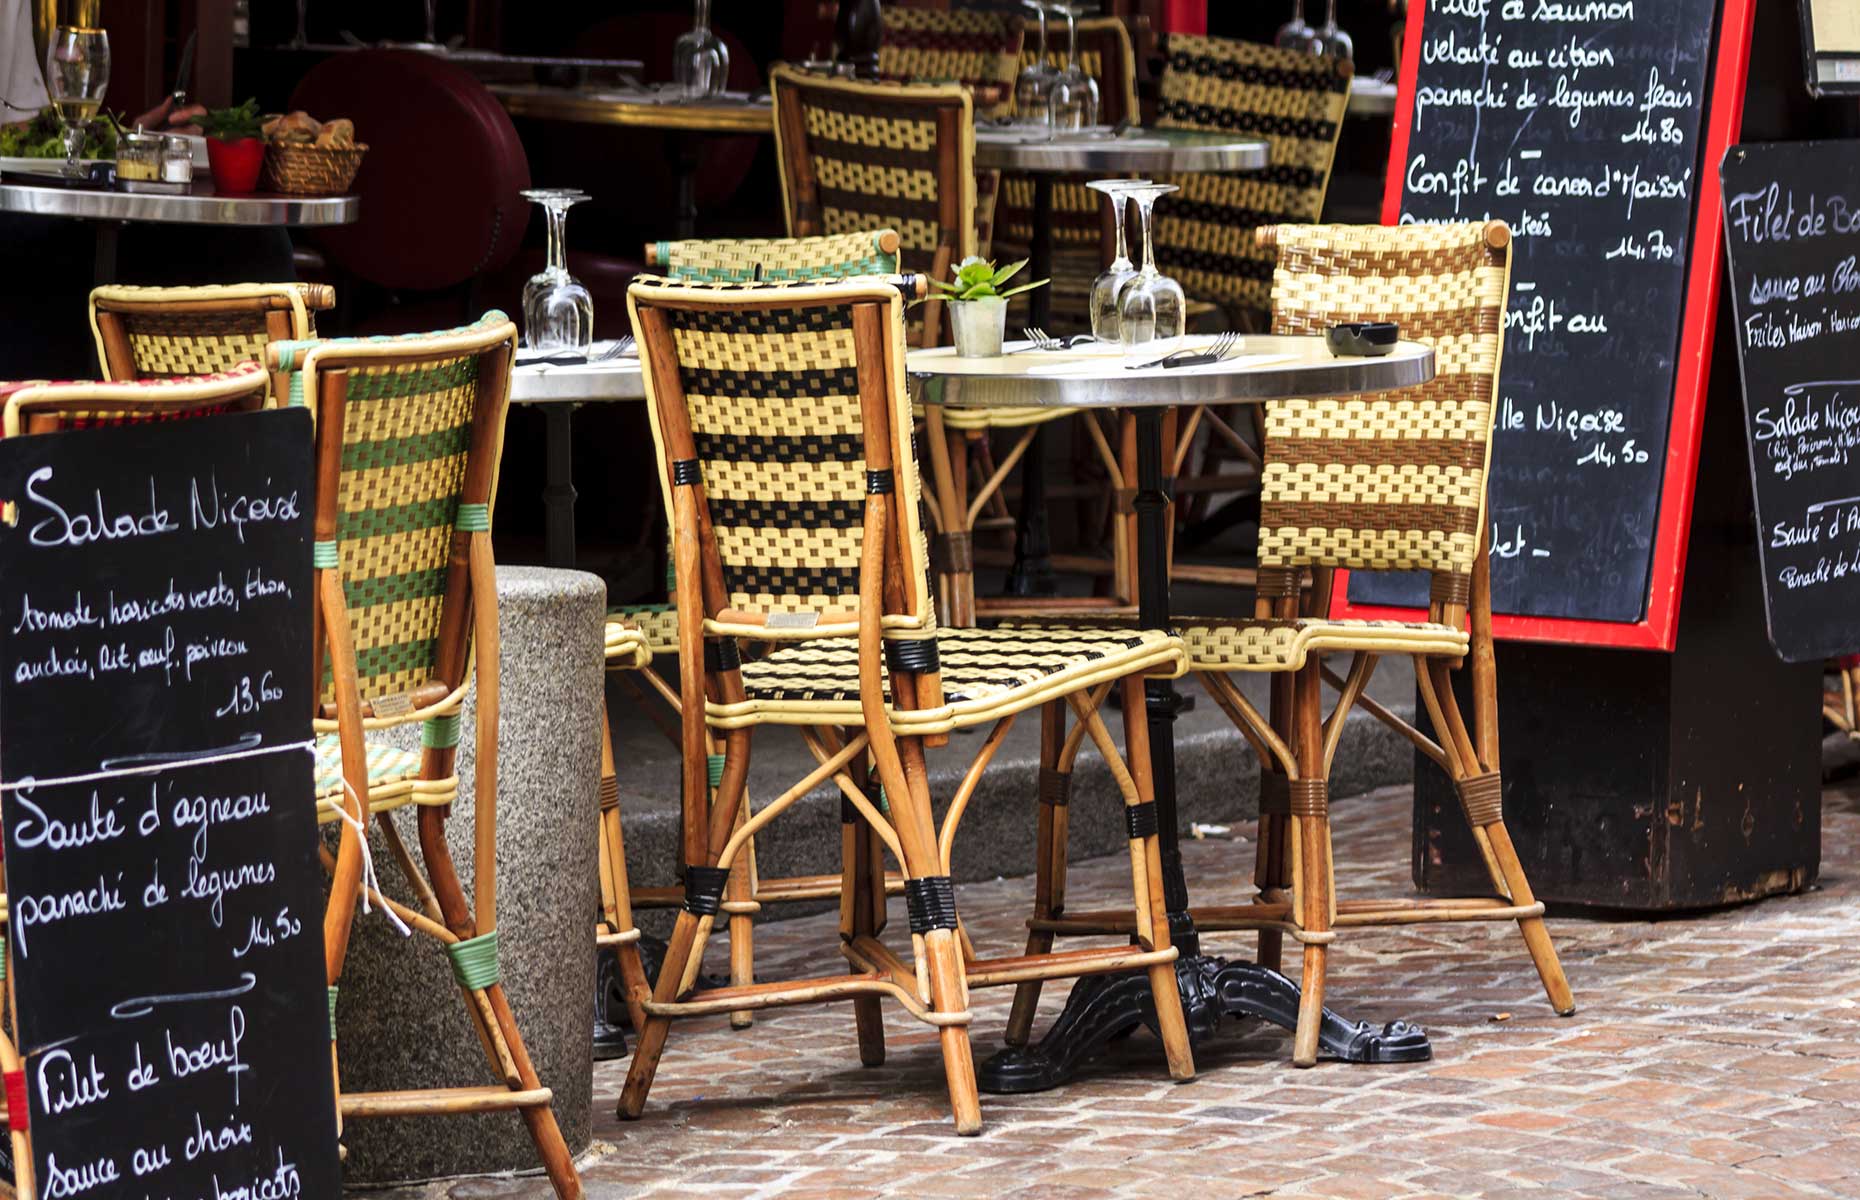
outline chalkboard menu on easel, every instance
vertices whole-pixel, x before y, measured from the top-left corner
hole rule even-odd
[[[1860,0],[1800,0],[1799,9],[1806,84],[1811,93],[1818,96],[1860,93]]]
[[[129,425],[0,441],[0,497],[15,505],[17,523],[0,527],[0,782],[17,1037],[25,1071],[9,1098],[23,1095],[39,1196],[101,1197],[334,1196],[339,1190],[311,757],[311,419],[300,409]]]
[[[1722,163],[1726,232],[1770,641],[1784,660],[1801,663],[1860,651],[1860,142],[1805,142],[1735,146]]]
[[[1384,211],[1388,223],[1503,219],[1513,230],[1512,284],[1496,421],[1489,511],[1494,603],[1500,635],[1634,644],[1635,636],[1610,637],[1608,626],[1646,626],[1670,468],[1692,470],[1695,410],[1702,402],[1700,305],[1710,309],[1717,250],[1715,178],[1701,167],[1707,145],[1723,135],[1723,120],[1707,121],[1724,78],[1720,58],[1733,52],[1740,90],[1748,0],[1723,0],[1724,20],[1739,31],[1718,48],[1721,0],[1665,0],[1658,4],[1605,0],[1416,0],[1411,6],[1403,85]],[[1427,584],[1414,576],[1357,574],[1348,580],[1346,608],[1425,607]],[[1700,272],[1694,243],[1702,238],[1713,270]],[[1646,634],[1640,644],[1656,644],[1671,628]]]

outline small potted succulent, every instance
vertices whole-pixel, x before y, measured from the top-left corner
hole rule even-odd
[[[932,286],[949,305],[957,354],[961,357],[988,357],[1000,355],[1005,333],[1007,298],[1046,284],[1046,279],[1003,289],[1003,285],[1027,264],[1024,260],[999,268],[978,257],[972,256],[963,260],[954,270],[955,282],[930,281]]]
[[[250,99],[235,107],[209,110],[200,121],[207,143],[210,170],[216,192],[224,194],[243,194],[255,191],[265,153],[265,144],[261,135],[262,124],[256,99]]]

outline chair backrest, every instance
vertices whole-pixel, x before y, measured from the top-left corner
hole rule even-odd
[[[1158,267],[1181,283],[1190,297],[1263,310],[1270,304],[1271,254],[1255,242],[1252,231],[1258,227],[1319,220],[1349,95],[1351,64],[1256,43],[1198,36],[1170,34],[1157,121],[1159,127],[1200,129],[1260,138],[1269,142],[1269,164],[1264,170],[1235,174],[1193,174],[1159,177],[1180,187],[1157,205],[1154,238]]]
[[[787,229],[792,236],[813,236],[889,227],[899,233],[901,268],[947,281],[951,267],[976,252],[973,106],[968,89],[958,84],[922,85],[873,84],[817,77],[780,65],[771,74]],[[944,305],[934,300],[910,312],[918,345],[935,345],[942,335]]]
[[[1386,394],[1277,402],[1267,406],[1259,558],[1263,593],[1285,583],[1303,566],[1432,571],[1435,602],[1465,604],[1483,527],[1491,435],[1502,354],[1509,275],[1509,229],[1497,222],[1389,227],[1288,225],[1260,231],[1263,244],[1279,249],[1273,287],[1275,334],[1320,334],[1339,321],[1395,320],[1404,338],[1433,346],[1437,375],[1427,384]]]
[[[198,375],[228,371],[244,362],[263,363],[267,344],[275,340],[315,338],[315,313],[333,307],[335,290],[327,285],[300,283],[256,283],[221,286],[187,287],[104,286],[90,293],[90,324],[106,379],[125,380]]]
[[[642,348],[648,404],[675,541],[691,533],[699,540],[695,572],[679,567],[677,605],[682,614],[703,610],[705,635],[779,640],[851,635],[858,632],[867,496],[894,493],[895,521],[886,532],[885,562],[898,564],[896,592],[882,606],[884,628],[922,632],[933,625],[904,363],[904,291],[922,279],[740,284],[692,283],[644,276],[629,289],[629,311]],[[674,488],[693,488],[696,528],[680,527]]]
[[[976,112],[984,116],[1005,116],[1012,112],[1015,84],[1024,42],[1024,27],[1020,16],[1002,12],[941,10],[884,4],[881,14],[881,37],[878,54],[879,79],[899,83],[959,83],[972,89]]]
[[[647,243],[644,261],[670,277],[693,282],[780,282],[800,280],[835,279],[868,275],[895,275],[899,270],[899,236],[894,230],[886,229],[811,237],[785,238],[698,239]]]
[[[470,326],[423,335],[275,343],[269,350],[271,368],[287,376],[292,400],[310,405],[317,421],[317,479],[314,558],[318,570],[335,570],[341,585],[342,612],[331,612],[319,588],[317,649],[322,718],[335,716],[334,672],[327,633],[338,619],[346,622],[364,716],[379,720],[417,720],[455,703],[467,680],[472,642],[471,537],[487,533],[518,331],[505,315],[494,310]]]
[[[0,401],[4,402],[3,429],[6,437],[145,420],[166,420],[237,411],[254,411],[266,407],[270,390],[270,379],[260,364],[248,361],[219,374],[111,382],[81,381],[0,383]]]
[[[325,120],[338,116],[352,118],[360,140],[370,146],[351,189],[361,198],[361,217],[352,225],[319,229],[313,234],[334,265],[358,279],[387,289],[436,290],[455,286],[499,268],[518,252],[531,207],[518,193],[531,185],[527,157],[513,122],[486,86],[460,65],[431,54],[404,50],[360,50],[328,56],[309,69],[292,93],[289,106]]]
[[[1077,23],[1080,67],[1099,84],[1101,124],[1111,125],[1138,115],[1134,55],[1127,25],[1118,17],[1082,19]],[[1055,181],[1053,197],[1053,235],[1055,247],[1078,246],[1099,247],[1102,241],[1101,197],[1077,181],[1062,179]],[[1023,247],[1032,243],[1033,178],[1025,174],[1007,173],[995,225],[997,236]],[[1057,69],[1067,66],[1066,42],[1062,31],[1057,37],[1049,35],[1047,63]],[[1032,66],[1039,53],[1034,39],[1027,39],[1020,56],[1021,67]]]

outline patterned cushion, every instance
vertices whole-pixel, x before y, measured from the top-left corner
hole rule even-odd
[[[902,731],[922,725],[960,726],[992,720],[1074,692],[1091,684],[1139,672],[1180,674],[1185,663],[1181,639],[1156,631],[1079,626],[944,630],[936,638],[944,703],[942,708],[893,715],[893,725]],[[760,721],[797,724],[860,723],[857,640],[833,638],[780,646],[764,659],[743,665],[743,681],[748,699],[744,704],[708,706],[713,724],[730,725]]]
[[[457,798],[458,782],[456,775],[437,780],[421,780],[421,754],[370,741],[366,746],[370,813],[381,813],[409,805],[448,805]],[[316,738],[314,778],[319,824],[338,821],[345,794],[339,737],[331,732]]]
[[[1380,653],[1458,655],[1466,653],[1470,640],[1465,632],[1451,626],[1424,622],[1305,619],[1269,620],[1182,618],[1175,623],[1187,648],[1192,671],[1294,671],[1303,667],[1310,652],[1366,650]]]
[[[607,615],[610,632],[616,623],[631,628],[643,635],[645,646],[651,654],[676,654],[678,650],[679,624],[676,608],[670,604],[624,606],[610,609]]]

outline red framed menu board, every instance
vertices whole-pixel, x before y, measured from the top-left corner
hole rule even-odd
[[[1740,131],[1753,0],[1411,0],[1383,210],[1385,224],[1502,218],[1514,232],[1512,278],[1489,498],[1496,635],[1509,639],[1671,650],[1675,639],[1723,252],[1718,164]],[[1332,613],[1352,617],[1405,616],[1426,605],[1426,581],[1400,574],[1340,574]]]

